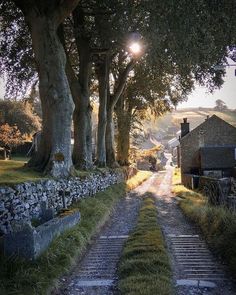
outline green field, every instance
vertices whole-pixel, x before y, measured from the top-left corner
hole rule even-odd
[[[37,172],[33,171],[25,166],[28,160],[28,158],[18,157],[14,157],[10,160],[0,160],[0,185],[9,184],[13,184],[20,183],[26,181],[34,181],[43,178],[43,175]]]

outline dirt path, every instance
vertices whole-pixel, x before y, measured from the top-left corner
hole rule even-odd
[[[149,188],[156,196],[159,220],[167,245],[172,265],[174,283],[176,287],[176,292],[178,295],[199,294],[207,294],[212,295],[223,294],[231,295],[236,294],[236,290],[229,275],[227,273],[225,268],[211,253],[201,235],[198,229],[185,218],[178,206],[175,199],[171,193],[171,188],[173,169],[169,164],[171,160],[170,157],[165,172],[157,174],[153,185]]]

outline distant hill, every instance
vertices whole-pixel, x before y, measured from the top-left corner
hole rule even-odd
[[[217,111],[213,109],[207,108],[191,108],[187,109],[182,109],[175,111],[171,114],[172,119],[175,123],[180,124],[181,121],[182,123],[183,118],[187,118],[190,123],[190,128],[192,129],[196,127],[200,124],[205,120],[207,116],[211,116],[214,114],[236,127],[236,111],[231,110],[227,110],[222,112]]]
[[[189,108],[185,109],[180,109],[166,114],[159,118],[155,120],[149,120],[151,121],[146,120],[143,124],[144,132],[150,136],[156,138],[158,142],[163,136],[167,140],[175,136],[175,132],[180,129],[180,124],[183,120],[183,118],[187,118],[190,125],[190,130],[194,129],[203,122],[208,116],[212,116],[214,114],[221,118],[232,125],[236,127],[236,111],[231,110],[227,110],[222,112],[216,111],[211,108]],[[145,146],[145,141],[142,145]],[[150,140],[150,137],[147,138]]]

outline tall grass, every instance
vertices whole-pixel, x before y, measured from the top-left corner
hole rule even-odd
[[[180,197],[179,201],[179,205],[183,212],[188,218],[199,226],[203,233],[211,249],[227,263],[233,275],[236,277],[236,214],[226,208],[213,206],[208,204],[206,197],[198,193],[191,190],[187,189],[183,186],[175,186],[173,190],[176,196]]]

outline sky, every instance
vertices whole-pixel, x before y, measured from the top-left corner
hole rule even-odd
[[[215,102],[218,98],[219,99],[223,100],[230,109],[236,109],[236,75],[235,77],[236,66],[232,66],[230,67],[226,67],[226,74],[225,79],[224,77],[225,82],[221,88],[220,90],[216,90],[211,94],[207,93],[207,89],[203,87],[196,85],[195,89],[189,97],[187,102],[183,102],[182,104],[179,104],[178,109],[182,108],[197,107],[213,107],[215,106]],[[0,82],[0,98],[4,98],[4,83],[1,79]],[[234,62],[230,62],[231,65]]]
[[[229,63],[231,64],[235,64],[235,66],[226,67],[226,74],[224,78],[225,82],[219,90],[215,90],[212,94],[207,93],[207,89],[204,87],[200,87],[196,85],[195,89],[189,97],[187,102],[183,102],[182,104],[179,104],[178,108],[201,107],[213,107],[215,106],[215,102],[218,98],[219,99],[223,100],[230,109],[236,109],[236,75],[235,77],[236,64],[232,62]]]

